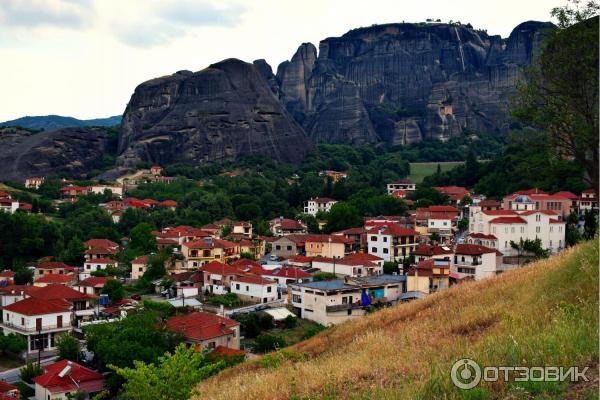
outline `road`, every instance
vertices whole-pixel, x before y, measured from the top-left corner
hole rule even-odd
[[[7,370],[0,373],[0,380],[4,381],[8,383],[16,383],[20,381],[20,368],[15,368],[13,369]],[[44,359],[41,362],[42,366],[49,364],[53,362],[57,359],[57,356]]]

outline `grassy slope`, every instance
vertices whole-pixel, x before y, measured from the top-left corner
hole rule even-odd
[[[458,165],[463,164],[462,160],[457,162],[432,162],[414,163],[410,163],[411,172],[410,174],[410,178],[413,182],[418,183],[422,181],[426,176],[433,175],[437,170],[437,165],[440,164],[442,172],[449,170],[453,168]]]
[[[567,386],[548,383],[485,386],[468,391],[460,391],[452,385],[449,374],[452,364],[460,358],[469,357],[484,365],[593,365],[598,356],[598,242],[584,244],[560,255],[484,281],[466,283],[421,300],[380,311],[364,318],[329,329],[308,340],[257,361],[246,362],[201,383],[196,399],[275,399],[350,398],[361,399],[494,398],[563,397]]]

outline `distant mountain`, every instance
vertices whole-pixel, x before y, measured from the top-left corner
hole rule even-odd
[[[56,115],[48,115],[46,116],[26,116],[10,121],[0,122],[0,127],[7,126],[18,126],[29,129],[48,130],[58,129],[68,127],[108,126],[120,124],[121,120],[121,115],[113,116],[105,118],[101,118],[86,120],[82,120],[71,117],[68,117]]]

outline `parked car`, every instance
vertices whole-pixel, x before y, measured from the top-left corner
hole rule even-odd
[[[279,258],[276,255],[272,254],[271,254],[269,258],[269,260],[274,261],[275,261]]]

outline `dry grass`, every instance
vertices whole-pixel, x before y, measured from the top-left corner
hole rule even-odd
[[[328,329],[315,337],[260,360],[241,364],[201,383],[195,399],[274,399],[353,398],[357,399],[496,398],[523,398],[561,393],[565,388],[551,384],[517,387],[502,383],[462,392],[452,386],[449,374],[451,366],[457,359],[469,357],[484,365],[588,365],[598,358],[598,243],[587,243],[558,256],[484,281],[467,283],[418,301],[383,310],[360,319]]]

